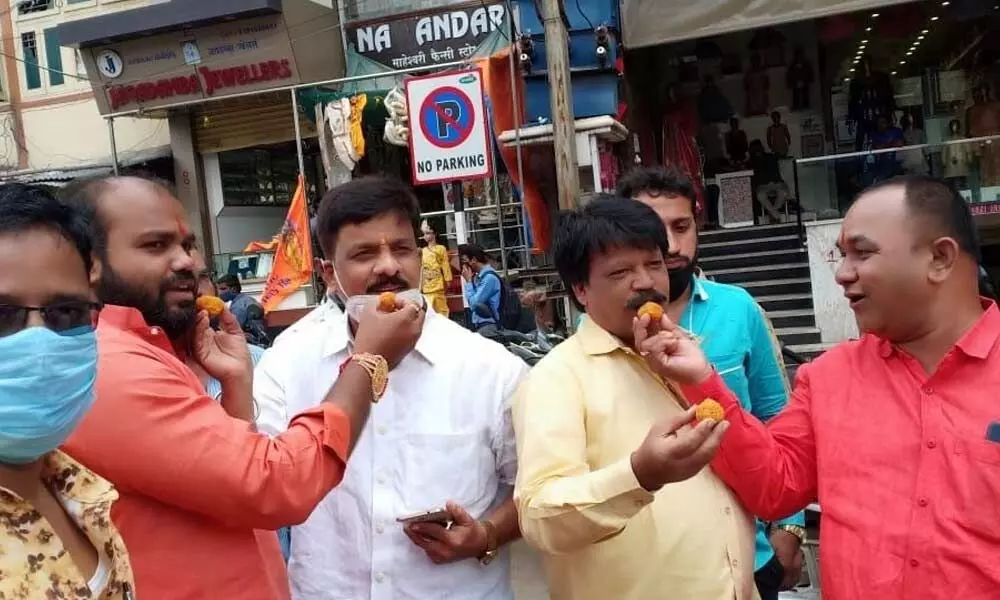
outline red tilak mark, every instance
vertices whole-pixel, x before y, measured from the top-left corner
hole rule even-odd
[[[189,235],[189,231],[180,218],[178,218],[176,222],[180,233],[181,237],[185,237]]]

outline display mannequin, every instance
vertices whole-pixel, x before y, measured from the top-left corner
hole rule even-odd
[[[811,64],[807,60],[802,46],[796,45],[793,52],[793,59],[786,72],[786,84],[790,91],[792,100],[791,110],[795,111],[808,109],[810,105],[810,98],[811,86],[814,80],[814,71]]]
[[[991,98],[989,87],[984,85],[979,87],[974,94],[975,103],[967,110],[966,119],[969,137],[982,137],[1000,134],[1000,102]],[[977,151],[981,185],[985,187],[1000,186],[1000,140],[993,140],[992,143],[980,143]]]
[[[769,90],[770,84],[766,69],[764,69],[760,53],[754,52],[750,58],[750,68],[744,76],[745,104],[746,116],[753,116],[765,114],[770,106]]]
[[[891,122],[896,105],[891,82],[887,74],[875,69],[870,55],[864,53],[858,65],[858,74],[850,83],[848,117],[855,127],[855,150],[863,150],[870,146],[871,139],[876,130],[879,116],[885,116]]]
[[[956,144],[946,144],[942,150],[943,171],[941,175],[957,189],[965,188],[965,178],[967,177],[972,153],[970,144]],[[948,141],[954,141],[964,139],[961,128],[961,122],[957,119],[953,119],[949,124],[949,130]]]
[[[717,86],[712,76],[706,76],[704,80],[704,84],[700,93],[698,101],[699,110],[702,123],[725,123],[734,113],[731,104],[722,92]]]

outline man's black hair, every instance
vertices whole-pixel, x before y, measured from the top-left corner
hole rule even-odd
[[[383,176],[367,176],[338,186],[328,191],[321,201],[316,218],[316,233],[327,259],[332,258],[332,252],[339,232],[345,225],[360,225],[387,213],[395,212],[411,223],[415,237],[419,238],[420,211],[417,199],[411,188],[399,179]]]
[[[484,265],[489,263],[488,257],[484,249],[478,245],[469,243],[471,244],[459,244],[458,251],[459,256],[475,260]]]
[[[94,254],[102,260],[107,260],[107,250],[108,232],[106,223],[101,214],[99,203],[101,199],[117,181],[124,179],[140,179],[161,188],[174,195],[173,187],[171,183],[157,177],[142,173],[135,173],[121,176],[110,175],[79,179],[73,181],[59,191],[59,197],[80,210],[85,211],[91,224],[91,235],[94,245]]]
[[[604,253],[617,248],[659,249],[665,257],[668,253],[668,239],[665,227],[653,209],[638,201],[609,194],[600,194],[585,206],[574,211],[565,211],[560,214],[553,240],[553,252],[555,265],[574,304],[582,308],[572,291],[573,286],[588,283],[591,263],[595,255]]]
[[[17,233],[37,229],[48,229],[58,234],[74,246],[89,273],[93,263],[93,244],[89,214],[60,200],[45,188],[17,183],[0,184],[0,234]]]
[[[216,286],[220,285],[224,285],[238,293],[241,293],[241,284],[239,278],[233,274],[228,273],[219,277],[216,282]]]
[[[645,193],[653,197],[668,196],[666,197],[677,196],[685,198],[690,201],[693,214],[697,209],[696,194],[694,186],[690,179],[674,168],[654,167],[639,167],[627,173],[620,179],[615,193],[620,197],[634,199],[640,194]]]
[[[955,239],[961,251],[973,258],[978,265],[981,261],[981,255],[976,228],[969,206],[956,189],[942,180],[926,176],[912,175],[905,175],[877,183],[860,193],[865,194],[885,188],[898,186],[903,188],[906,206],[911,215],[924,217],[935,230],[932,234],[936,237],[945,236]]]

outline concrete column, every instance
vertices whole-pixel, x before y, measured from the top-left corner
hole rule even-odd
[[[190,113],[183,110],[171,111],[169,118],[169,127],[174,166],[174,170],[177,194],[185,208],[189,222],[194,231],[206,260],[210,266],[214,251],[210,212],[208,206],[203,172],[199,155],[195,149],[193,131]]]

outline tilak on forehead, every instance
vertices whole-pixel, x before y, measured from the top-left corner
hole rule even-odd
[[[176,224],[181,237],[185,237],[189,235],[190,231],[185,225],[179,216],[176,220]]]

